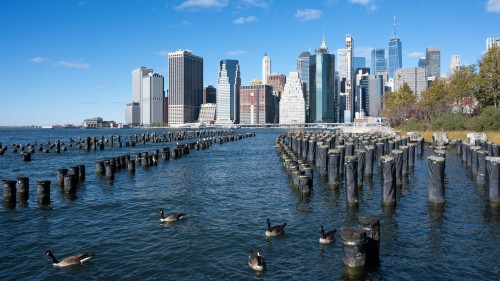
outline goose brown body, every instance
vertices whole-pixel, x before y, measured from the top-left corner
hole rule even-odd
[[[174,213],[167,216],[164,215],[164,213],[163,209],[160,209],[160,221],[163,222],[170,222],[180,220],[184,218],[185,214],[183,213]]]
[[[332,230],[325,233],[323,226],[320,226],[320,237],[319,242],[323,244],[328,244],[334,241],[335,240],[335,236],[334,236],[337,230],[335,229]]]
[[[253,252],[254,251],[249,251],[248,262],[249,267],[250,267],[254,270],[258,271],[262,271],[265,269],[266,265],[265,259],[260,251],[257,251],[257,253]]]
[[[282,224],[278,225],[272,226],[271,225],[270,219],[267,219],[267,229],[265,233],[265,235],[269,237],[282,235],[285,234],[284,228],[286,227],[287,223]]]
[[[79,253],[74,255],[68,256],[64,258],[60,261],[58,261],[52,253],[51,251],[47,250],[43,253],[43,255],[48,256],[52,258],[53,266],[59,268],[77,265],[80,265],[87,261],[92,257],[96,255],[93,253]]]

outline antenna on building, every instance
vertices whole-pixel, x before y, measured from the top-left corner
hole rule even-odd
[[[396,16],[394,16],[394,38],[396,38],[397,37],[396,32]]]

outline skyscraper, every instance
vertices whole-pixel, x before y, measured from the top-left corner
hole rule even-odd
[[[128,119],[127,123],[131,124],[134,126],[138,126],[143,123],[142,120],[143,87],[143,78],[147,76],[151,73],[153,73],[153,70],[142,66],[132,71],[132,102],[126,105],[126,112],[128,112]],[[131,106],[134,106],[134,109],[132,110]]]
[[[353,57],[353,69],[354,71],[359,68],[365,68],[366,66],[366,58],[364,57]]]
[[[348,123],[353,121],[354,115],[354,95],[352,87],[353,82],[353,78],[352,59],[354,46],[353,42],[353,38],[348,34],[346,37],[346,44],[345,51],[346,49],[345,61],[346,73],[345,94],[345,98],[346,102],[344,114],[344,122]]]
[[[411,68],[403,68],[396,70],[394,78],[394,91],[398,91],[400,87],[402,87],[405,82],[415,94],[420,97],[421,92],[427,89],[426,70],[423,68],[413,67]]]
[[[217,102],[216,100],[216,96],[217,92],[215,87],[211,85],[208,85],[203,88],[203,93],[202,104],[211,103],[215,104]]]
[[[393,78],[394,73],[396,69],[402,68],[402,44],[399,38],[397,37],[396,32],[396,17],[394,17],[394,34],[392,38],[390,39],[389,44],[388,66],[389,74],[389,78]]]
[[[387,70],[386,60],[385,55],[385,49],[381,48],[377,48],[372,50],[371,55],[371,67],[370,72],[372,75],[376,75],[379,71],[386,70]]]
[[[217,86],[217,107],[216,118],[218,123],[239,123],[240,95],[241,80],[238,60],[231,60],[227,59],[225,60],[221,60],[219,64],[219,70]]]
[[[297,71],[302,82],[303,86],[303,91],[305,100],[306,120],[306,121],[310,118],[308,117],[309,107],[309,101],[310,97],[309,86],[310,56],[310,55],[309,51],[305,52],[302,52],[299,56],[296,61],[297,67]]]
[[[418,67],[422,68],[426,68],[427,66],[426,58],[425,57],[421,57],[418,62]]]
[[[459,69],[461,65],[460,60],[460,56],[458,55],[453,55],[451,56],[450,67],[450,78],[454,73],[455,71]]]
[[[497,38],[487,38],[486,41],[486,51],[487,51],[494,46],[500,46],[500,37],[495,37]]]
[[[202,101],[203,83],[203,58],[197,56],[186,50],[179,50],[168,54],[169,94],[169,103],[168,114],[169,124],[180,124],[197,122]]]
[[[262,84],[267,84],[267,76],[271,74],[271,59],[266,53],[263,58],[262,63]]]
[[[242,85],[240,88],[240,95],[241,99],[240,106],[240,124],[264,124],[273,122],[275,114],[274,112],[272,87],[268,85],[258,84],[252,85]]]
[[[160,124],[164,122],[164,78],[162,75],[155,73],[149,73],[147,76],[143,77],[142,90],[141,113],[141,124],[146,127],[148,127],[156,123]]]
[[[298,72],[290,72],[280,101],[280,105],[279,124],[300,124],[305,123],[305,103],[303,89],[303,85]]]
[[[310,57],[310,89],[309,112],[309,118],[308,122],[335,122],[336,103],[335,88],[335,59],[334,55],[328,53],[328,48],[324,39],[323,40],[320,48],[315,50],[315,54]]]
[[[427,65],[426,67],[427,73],[427,77],[433,77],[436,79],[440,78],[440,49],[438,48],[426,48],[426,61]]]

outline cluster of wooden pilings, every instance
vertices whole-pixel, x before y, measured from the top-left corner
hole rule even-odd
[[[461,156],[462,163],[466,166],[472,178],[475,179],[477,184],[481,186],[484,185],[486,188],[486,192],[490,206],[500,207],[500,145],[486,141],[476,140],[472,143],[463,142],[459,140],[455,142],[457,156]]]
[[[111,135],[107,138],[103,136],[89,136],[77,139],[71,138],[66,142],[61,140],[47,141],[45,143],[35,144],[28,143],[22,144],[16,142],[11,145],[11,152],[15,154],[19,152],[23,161],[27,162],[31,161],[32,157],[37,151],[43,153],[60,153],[68,151],[68,149],[74,149],[86,151],[95,151],[108,149],[112,149],[126,147],[134,147],[140,144],[145,145],[148,143],[154,144],[163,143],[185,141],[195,139],[220,137],[224,139],[238,137],[233,130],[196,130],[194,131],[171,131],[160,134],[154,133],[135,134],[127,136]],[[8,148],[0,143],[0,156],[2,156]]]
[[[312,165],[317,167],[320,176],[328,177],[329,186],[338,187],[344,182],[346,190],[348,206],[357,206],[359,202],[358,189],[362,188],[365,177],[372,177],[375,163],[382,170],[384,181],[382,189],[382,205],[396,205],[396,186],[401,186],[403,182],[403,177],[408,176],[409,170],[413,168],[415,163],[415,155],[423,155],[424,141],[421,137],[416,143],[410,143],[409,137],[373,135],[346,135],[324,131],[291,131],[286,134],[279,136],[276,141],[276,147],[282,158],[285,166],[295,179],[304,175],[303,169]],[[307,193],[312,187],[312,176],[310,181],[306,181],[310,187],[298,187]]]
[[[373,267],[379,265],[380,239],[380,222],[377,216],[362,216],[358,218],[358,225],[353,227],[345,227],[341,229],[342,249],[342,253],[343,271],[350,275],[354,275],[364,273],[367,267]]]
[[[133,135],[132,139],[133,143],[125,144],[135,146],[136,140],[144,143],[151,141],[157,143],[173,141],[181,141],[191,140],[198,137],[203,137],[196,141],[190,141],[182,143],[178,143],[172,147],[165,146],[159,149],[155,149],[151,152],[140,152],[135,155],[135,159],[131,159],[130,155],[124,155],[108,158],[103,160],[97,161],[95,166],[96,174],[104,177],[113,182],[116,172],[126,168],[129,174],[135,173],[137,164],[146,169],[151,166],[157,166],[160,159],[167,162],[171,159],[178,159],[185,155],[189,154],[191,150],[205,150],[211,148],[214,143],[220,144],[233,141],[241,140],[248,137],[254,137],[256,133],[235,134],[231,131],[223,130],[212,130],[210,131],[194,131],[184,132],[184,131],[164,133],[161,137],[154,134]],[[17,177],[17,181],[11,180],[2,180],[3,189],[4,209],[14,209],[18,201],[21,207],[26,206],[29,198],[29,177]],[[86,172],[85,165],[79,165],[68,168],[62,168],[57,170],[57,179],[56,181],[59,191],[69,198],[76,198],[76,193],[78,185],[85,180],[85,176]],[[104,144],[112,146],[113,141],[120,148],[121,137],[110,136],[108,143],[104,138],[98,140],[97,138],[89,137],[84,138],[83,142],[75,142],[70,139],[70,144],[77,143],[82,148],[86,150],[95,148]],[[38,194],[38,202],[40,206],[50,205],[51,181],[43,180],[36,183]],[[57,153],[61,153],[61,145],[65,145],[61,141],[57,141],[48,147]],[[24,150],[24,146],[17,145],[15,147]],[[29,149],[32,151],[34,146],[28,144]],[[0,149],[5,151],[5,147],[0,145]],[[215,136],[219,136],[218,140]],[[63,151],[67,151],[64,147]]]

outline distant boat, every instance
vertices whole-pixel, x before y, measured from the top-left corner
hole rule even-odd
[[[41,128],[46,129],[53,129],[53,126],[49,125],[44,125],[42,126],[41,127]]]

